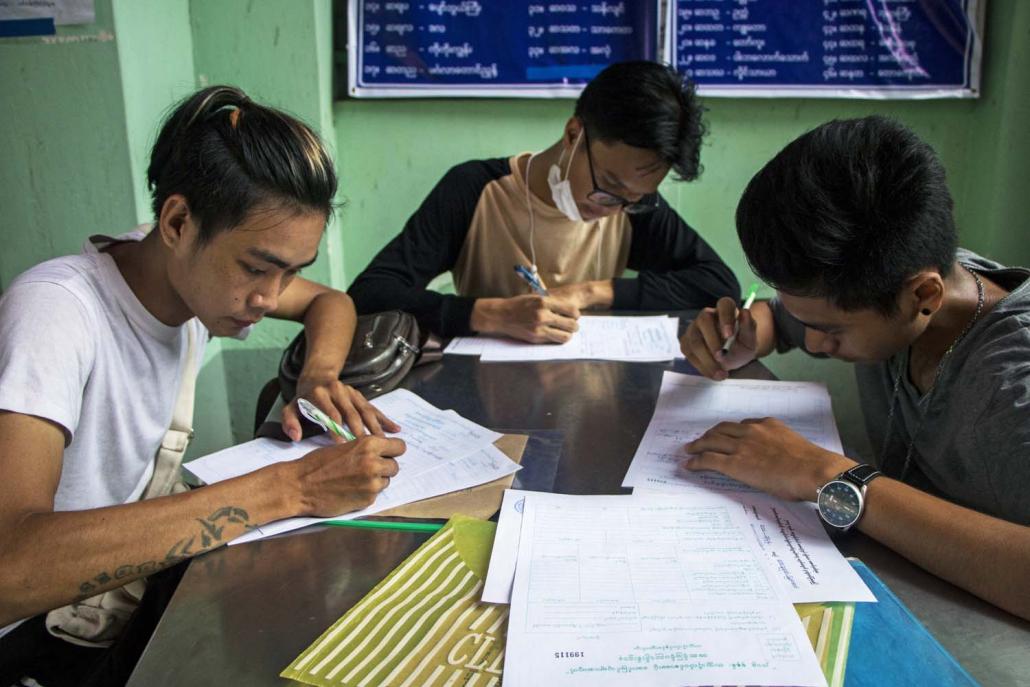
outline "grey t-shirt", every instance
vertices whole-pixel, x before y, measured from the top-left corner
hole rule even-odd
[[[1030,524],[1030,360],[1030,269],[1006,267],[960,248],[957,260],[1011,292],[978,320],[946,360],[933,389],[923,396],[911,382],[908,375],[909,350],[904,351],[881,363],[856,364],[856,378],[867,429],[875,455],[868,458],[889,476],[899,479],[910,441],[912,445],[911,463],[902,479],[918,488],[982,512],[1021,524]],[[776,326],[777,348],[780,352],[797,347],[804,349],[804,327],[774,299],[771,304]],[[894,382],[900,368],[901,379],[889,434],[887,427]]]

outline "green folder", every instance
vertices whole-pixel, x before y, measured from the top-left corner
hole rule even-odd
[[[794,605],[801,619],[827,681],[828,687],[841,687],[844,683],[845,672],[855,611],[855,603],[808,603]]]
[[[493,687],[500,683],[509,607],[480,603],[496,525],[492,523],[456,515],[289,665],[280,676],[322,687],[344,687],[360,685],[389,685],[417,687],[448,684],[471,684]]]

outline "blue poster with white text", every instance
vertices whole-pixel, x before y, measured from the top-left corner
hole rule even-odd
[[[672,62],[680,72],[697,83],[703,95],[743,97],[828,97],[897,98],[976,97],[979,91],[984,3],[976,0],[670,0],[669,44]]]
[[[349,0],[348,94],[358,97],[465,96],[574,97],[591,78],[608,65],[618,61],[659,58],[659,0],[588,0],[557,2],[529,2],[517,0]]]

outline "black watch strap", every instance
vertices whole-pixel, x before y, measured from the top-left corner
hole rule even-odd
[[[866,485],[874,479],[882,475],[880,471],[872,465],[866,464],[859,464],[841,474],[841,478],[847,479],[852,482],[859,485]]]

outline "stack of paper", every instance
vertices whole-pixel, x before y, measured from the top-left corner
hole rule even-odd
[[[362,510],[327,518],[307,517],[289,518],[261,526],[230,542],[234,544],[254,540],[327,520],[352,519],[381,512],[408,503],[476,486],[514,473],[521,467],[492,445],[501,435],[468,420],[451,410],[442,411],[407,390],[399,389],[375,399],[375,406],[402,427],[396,435],[407,443],[406,453],[397,458],[399,472],[371,506]],[[200,458],[184,466],[202,481],[210,484],[242,475],[275,463],[299,459],[311,451],[333,443],[326,435],[294,443],[287,443],[261,438]]]
[[[579,329],[566,344],[532,344],[515,340],[483,336],[454,338],[444,351],[448,354],[479,355],[482,362],[511,362],[586,359],[635,362],[661,362],[683,357],[677,337],[678,318],[663,316],[630,317],[618,316],[586,316],[579,319]]]
[[[824,674],[793,603],[799,601],[870,601],[874,598],[829,541],[821,527],[812,529],[808,510],[784,511],[774,499],[750,509],[725,494],[691,495],[571,496],[509,490],[505,495],[482,599],[486,602],[511,603],[504,673],[504,685],[675,685],[690,684],[825,685]],[[791,580],[804,572],[805,581]]]
[[[802,503],[791,503],[763,494],[750,495],[709,492],[676,502],[694,504],[704,503],[740,512],[748,526],[747,537],[753,550],[761,553],[769,576],[779,585],[792,603],[850,602],[874,601],[874,597],[833,543],[822,526],[816,512]],[[505,492],[499,515],[497,532],[482,600],[493,603],[510,603],[522,529],[522,517],[527,499],[571,499],[575,502],[588,502],[590,498],[608,499],[613,497],[570,497],[510,489]],[[674,495],[637,489],[633,495],[640,502],[667,502]]]

